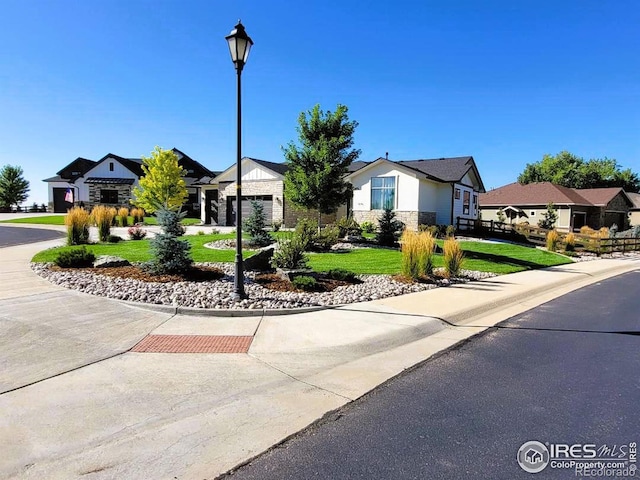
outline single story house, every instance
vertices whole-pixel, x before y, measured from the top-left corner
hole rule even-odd
[[[354,190],[352,203],[350,209],[355,220],[360,223],[366,221],[376,223],[385,208],[392,208],[396,213],[396,217],[411,229],[417,229],[419,225],[455,225],[457,217],[468,219],[476,219],[478,215],[479,195],[486,190],[472,156],[401,161],[393,161],[386,158],[380,158],[363,166],[348,175],[347,179],[353,184]]]
[[[636,226],[640,225],[640,193],[627,193],[627,195],[633,203],[633,206],[629,210],[629,222],[631,226]]]
[[[505,216],[508,223],[526,222],[536,226],[546,211],[548,203],[553,203],[558,214],[556,228],[564,230],[576,230],[585,225],[598,229],[604,226],[609,227],[615,223],[622,230],[628,227],[628,213],[633,204],[626,192],[621,188],[575,189],[546,182],[523,184],[515,182],[487,192],[480,196],[481,219],[498,221],[500,210]]]
[[[139,180],[143,175],[141,158],[125,158],[110,153],[97,161],[79,157],[57,172],[56,176],[44,180],[48,185],[49,210],[58,213],[63,213],[73,206],[82,205],[88,208],[100,204],[117,207],[122,206],[130,207],[133,188],[139,185]],[[187,211],[194,212],[200,212],[200,183],[209,182],[216,174],[176,148],[171,149],[178,157],[179,163],[187,172],[185,179],[189,196],[185,205]]]
[[[317,217],[314,210],[309,211],[298,209],[284,198],[284,176],[288,166],[284,163],[278,163],[244,156],[241,161],[242,181],[242,218],[248,217],[252,211],[251,201],[257,201],[262,204],[268,224],[278,223],[287,227],[294,227],[300,217]],[[200,183],[201,193],[201,219],[203,223],[224,226],[234,226],[236,218],[236,163],[206,183]],[[341,208],[334,214],[322,216],[322,224],[334,223],[339,218],[347,214],[346,207]],[[354,168],[359,166],[365,162],[354,162]]]

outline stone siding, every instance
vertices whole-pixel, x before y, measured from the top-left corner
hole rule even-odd
[[[414,230],[418,230],[418,225],[434,225],[436,222],[436,212],[399,211],[395,210],[396,219],[403,222],[407,228]],[[371,222],[376,226],[378,223],[378,219],[383,215],[383,210],[354,210],[353,214],[353,218],[360,224],[365,221]]]
[[[85,207],[89,209],[96,205],[100,205],[100,190],[118,190],[118,202],[114,204],[104,204],[107,205],[117,207],[123,206],[129,208],[133,207],[130,202],[132,189],[132,185],[95,184],[89,184],[89,200]]]

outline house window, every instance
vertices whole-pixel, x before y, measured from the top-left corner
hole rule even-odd
[[[395,205],[395,177],[373,177],[371,180],[371,210],[379,210],[388,208],[393,209]]]
[[[530,211],[530,217],[535,217],[536,215],[536,211]]]
[[[478,197],[477,195],[473,195],[474,214],[475,215],[477,215],[478,211]]]
[[[455,190],[455,199],[458,200],[460,199],[460,190],[461,189],[457,188]]]
[[[468,215],[470,210],[470,192],[468,191],[464,191],[463,200],[463,213],[464,215]]]
[[[100,203],[105,204],[115,204],[119,203],[118,200],[118,192],[117,190],[113,190],[101,189],[100,192]]]
[[[109,171],[113,172],[114,170],[114,164],[115,163],[111,162],[109,164]]]

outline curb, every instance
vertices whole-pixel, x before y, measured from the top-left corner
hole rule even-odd
[[[143,303],[119,300],[120,302],[131,307],[147,310],[177,315],[198,316],[229,317],[277,316],[308,313],[339,307],[343,305],[317,306],[281,309],[212,309],[163,305],[147,304]]]

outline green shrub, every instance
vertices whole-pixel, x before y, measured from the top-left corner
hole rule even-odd
[[[271,264],[274,268],[289,269],[299,269],[306,268],[308,259],[304,252],[306,247],[303,241],[299,236],[294,234],[288,237],[278,240],[276,249],[271,260]]]
[[[249,234],[249,244],[259,247],[262,247],[273,243],[273,239],[270,234],[266,231],[266,216],[264,213],[264,207],[262,203],[252,199],[251,203],[252,209],[252,214],[244,221],[243,230]]]
[[[67,228],[67,245],[79,245],[88,243],[89,239],[90,214],[83,208],[79,207],[74,207],[69,210],[65,216],[64,221]]]
[[[395,246],[397,241],[401,234],[404,226],[403,222],[399,221],[395,218],[395,212],[388,208],[383,211],[382,215],[378,221],[378,231],[376,237],[376,242],[382,246]]]
[[[312,241],[312,250],[325,251],[330,250],[332,246],[338,243],[339,237],[339,230],[337,226],[325,226],[320,232],[316,234]]]
[[[454,225],[448,225],[446,228],[445,234],[447,238],[450,238],[455,236],[456,229]]]
[[[375,226],[372,222],[368,221],[365,221],[360,224],[363,232],[368,233],[374,233],[375,231]]]
[[[352,217],[342,217],[335,223],[339,230],[339,238],[343,238],[348,235],[357,236],[361,236],[363,229]]]
[[[293,278],[292,283],[297,289],[305,291],[312,291],[316,290],[318,285],[317,281],[314,277],[301,275],[302,276],[297,276]]]
[[[558,218],[558,214],[553,203],[549,203],[547,206],[547,210],[542,214],[541,220],[539,220],[538,225],[540,228],[547,229],[553,229]]]
[[[333,269],[326,272],[325,276],[330,279],[350,282],[354,283],[359,281],[355,273],[344,269]]]
[[[445,271],[449,277],[457,277],[460,273],[464,258],[464,254],[458,242],[454,238],[445,239],[443,249],[444,263]]]
[[[177,239],[182,235],[184,231],[180,223],[185,214],[176,212],[162,207],[155,214],[159,224],[162,228],[162,232],[154,237],[150,243],[154,259],[147,265],[147,269],[153,274],[182,273],[188,271],[191,267],[193,262],[190,256],[191,244],[187,241]]]
[[[277,232],[281,229],[282,225],[282,222],[280,221],[274,221],[272,224],[272,228],[273,232]]]
[[[76,249],[72,249],[62,252],[55,258],[54,263],[58,266],[64,268],[78,268],[91,267],[96,257],[93,253],[88,251],[83,245],[82,247]]]
[[[123,238],[119,236],[115,235],[109,235],[107,238],[107,242],[110,243],[117,243],[123,240]]]
[[[311,219],[307,218],[302,218],[298,220],[295,229],[295,235],[304,246],[304,251],[312,247],[314,241],[318,233],[317,222]]]

